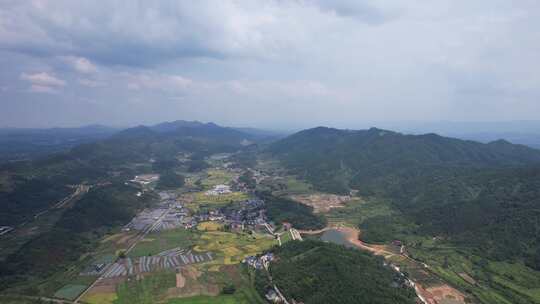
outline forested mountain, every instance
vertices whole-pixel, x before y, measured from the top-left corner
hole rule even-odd
[[[50,224],[30,238],[0,263],[1,288],[18,284],[25,281],[42,278],[75,261],[109,230],[128,223],[139,210],[158,200],[149,192],[141,196],[137,187],[124,184],[138,173],[160,173],[163,178],[158,184],[158,188],[165,187],[169,184],[182,185],[184,177],[176,173],[177,169],[195,170],[194,163],[204,163],[204,157],[214,153],[235,152],[256,140],[253,136],[231,129],[211,124],[174,122],[151,127],[139,126],[121,131],[105,139],[76,146],[69,151],[31,160],[0,164],[0,226],[5,225],[20,227],[26,223],[34,221],[43,214],[47,214]],[[65,208],[54,207],[58,202],[75,191],[76,185],[84,183],[91,189],[72,206]],[[31,294],[36,291],[27,291]]]
[[[495,259],[523,259],[530,266],[540,270],[540,241],[537,237],[540,233],[540,151],[520,145],[514,145],[501,140],[485,144],[442,137],[434,134],[418,135],[406,135],[378,129],[356,131],[317,128],[297,133],[270,146],[268,151],[278,158],[294,173],[313,183],[318,189],[339,193],[347,193],[351,189],[357,189],[360,195],[386,198],[411,221],[419,225],[417,233],[442,236],[459,245]],[[392,220],[378,221],[377,227]]]
[[[170,169],[178,164],[177,153],[185,153],[189,155],[192,162],[198,162],[206,155],[223,152],[234,152],[257,140],[253,136],[228,128],[212,124],[174,122],[166,126],[162,124],[150,127],[140,126],[123,130],[103,140],[79,145],[68,151],[32,160],[0,165],[0,223],[4,225],[12,225],[32,217],[38,212],[57,202],[72,191],[66,186],[84,182],[93,183],[105,180],[113,180],[124,181],[145,170],[150,172],[154,169],[161,171],[158,166],[166,161]],[[147,163],[154,162],[156,168],[148,168],[148,165],[137,167],[138,163]],[[177,125],[176,129],[170,126]]]
[[[415,295],[413,290],[405,286],[403,278],[388,267],[383,266],[382,258],[367,253],[337,245],[318,241],[306,240],[302,242],[293,241],[275,249],[276,261],[271,264],[270,269],[274,284],[276,284],[287,299],[307,304],[344,303],[363,303],[384,304],[415,303]],[[259,275],[257,281],[259,289],[264,289],[268,283],[265,276]]]

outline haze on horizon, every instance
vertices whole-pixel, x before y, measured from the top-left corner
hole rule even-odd
[[[540,3],[534,0],[514,1],[493,0],[389,1],[161,1],[154,3],[143,1],[9,1],[0,4],[0,126],[25,127],[76,126],[95,123],[118,126],[149,124],[180,119],[210,121],[225,125],[280,129],[294,129],[319,125],[354,128],[363,127],[374,122],[407,122],[469,121],[478,122],[538,120],[540,111]]]

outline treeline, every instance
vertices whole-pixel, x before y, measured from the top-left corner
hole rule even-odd
[[[258,192],[257,196],[264,200],[267,214],[270,220],[277,224],[280,224],[284,222],[290,222],[296,229],[313,230],[320,229],[326,227],[326,219],[319,215],[313,214],[313,208],[289,199],[282,197],[273,196],[270,192]]]
[[[177,173],[172,170],[167,170],[161,174],[156,187],[158,189],[172,189],[182,187],[185,183],[185,177],[182,175]]]
[[[382,258],[355,249],[351,249],[330,243],[310,240],[300,241],[292,241],[274,249],[276,259],[269,267],[272,280],[271,284],[267,277],[261,273],[257,276],[256,285],[258,291],[264,294],[275,283],[289,301],[293,300],[307,304],[319,304],[334,303],[338,304],[359,303],[386,304],[415,303],[415,294],[413,290],[405,285],[404,279],[389,268],[384,266]]]

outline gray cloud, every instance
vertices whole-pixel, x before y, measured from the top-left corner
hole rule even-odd
[[[134,124],[155,122],[170,119],[196,119],[231,124],[267,127],[304,127],[321,124],[350,127],[369,121],[392,120],[474,120],[535,119],[540,109],[540,36],[533,29],[540,27],[540,3],[533,1],[486,0],[396,1],[373,0],[365,1],[160,1],[156,3],[145,1],[50,1],[3,1],[0,5],[0,105],[4,110],[0,115],[3,124],[26,126],[60,125],[94,123]],[[48,105],[45,110],[35,104]]]

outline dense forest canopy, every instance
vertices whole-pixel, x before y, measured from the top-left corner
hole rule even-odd
[[[388,267],[383,266],[382,258],[354,249],[350,249],[343,246],[318,241],[307,240],[303,241],[292,241],[281,247],[275,248],[276,260],[270,267],[270,273],[273,279],[272,283],[277,285],[286,298],[307,304],[349,303],[397,304],[414,303],[415,294],[413,290],[405,286],[403,278]],[[258,277],[259,290],[264,290],[264,285],[269,283],[263,275]]]
[[[313,230],[320,229],[326,226],[326,219],[319,215],[313,214],[313,208],[289,199],[282,197],[273,196],[270,192],[258,192],[256,195],[265,201],[267,214],[270,220],[279,225],[285,222],[291,223],[295,228],[309,230]]]

